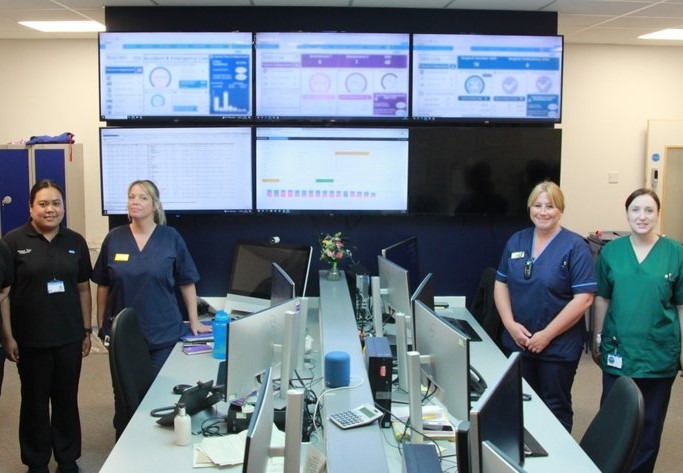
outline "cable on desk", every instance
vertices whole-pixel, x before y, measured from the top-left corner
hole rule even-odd
[[[321,392],[315,405],[314,411],[315,415],[314,416],[314,420],[313,425],[315,433],[319,430],[315,421],[318,417],[319,408],[319,404],[323,397],[329,393],[343,390],[354,389],[362,385],[363,385],[363,381],[361,377],[360,380],[357,384],[353,385],[346,386],[328,389]]]

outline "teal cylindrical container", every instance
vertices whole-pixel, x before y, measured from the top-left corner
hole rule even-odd
[[[212,325],[214,340],[213,357],[217,359],[225,360],[227,351],[228,334],[230,318],[225,311],[221,310],[216,313]]]

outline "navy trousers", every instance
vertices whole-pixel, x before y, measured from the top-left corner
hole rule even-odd
[[[530,357],[522,357],[522,373],[524,378],[568,432],[571,432],[573,424],[573,413],[571,391],[578,365],[579,360],[573,361],[548,361]]]

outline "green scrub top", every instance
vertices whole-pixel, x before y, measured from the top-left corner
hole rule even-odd
[[[601,367],[607,373],[638,378],[658,378],[675,376],[679,368],[679,356],[681,348],[681,334],[676,305],[683,305],[683,247],[680,242],[661,236],[644,260],[639,264],[628,235],[609,242],[601,251],[597,262],[598,295],[610,301],[603,327],[602,336]]]

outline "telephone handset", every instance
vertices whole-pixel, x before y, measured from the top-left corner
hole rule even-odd
[[[470,364],[469,375],[469,380],[470,400],[477,400],[483,394],[487,387],[487,384],[484,379],[482,375]]]

